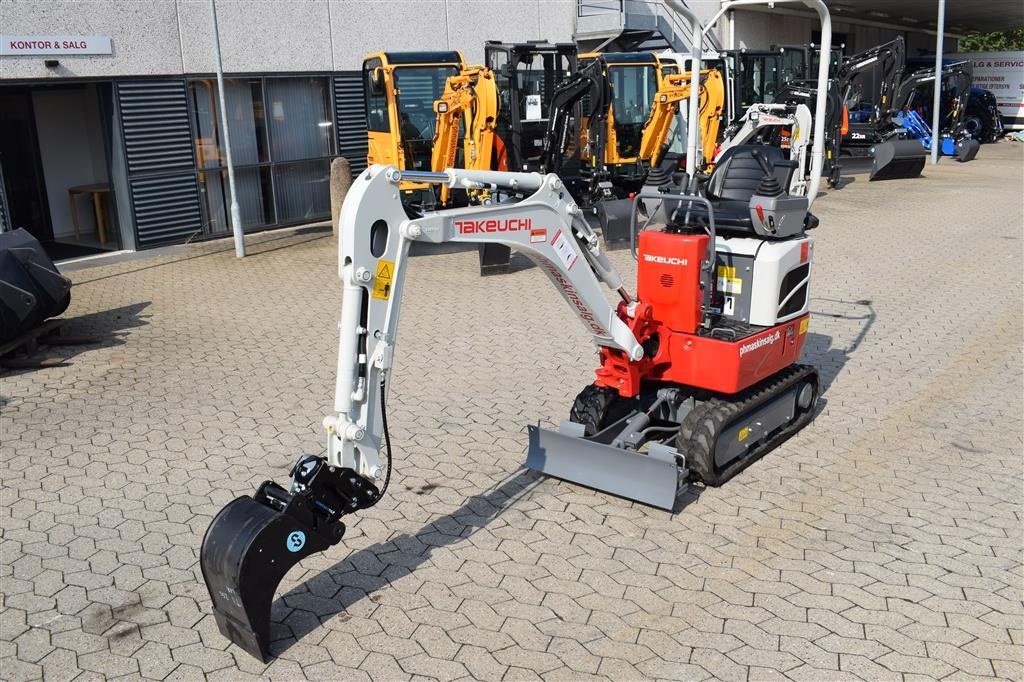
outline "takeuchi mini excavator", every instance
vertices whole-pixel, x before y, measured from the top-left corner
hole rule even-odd
[[[641,229],[636,236],[637,283],[631,288],[619,276],[562,180],[553,174],[448,169],[442,172],[402,171],[394,166],[372,165],[354,180],[339,217],[340,335],[333,411],[324,420],[328,446],[323,456],[304,455],[295,463],[289,488],[266,480],[253,495],[236,498],[217,513],[204,538],[199,559],[221,633],[263,661],[269,656],[270,602],[283,575],[299,561],[338,543],[346,532],[343,517],[378,503],[387,492],[395,459],[388,429],[387,400],[411,243],[501,243],[532,259],[597,346],[597,366],[593,382],[583,387],[557,432],[530,425],[527,468],[671,511],[690,480],[718,486],[787,439],[812,420],[818,395],[818,372],[798,362],[809,328],[809,294],[814,245],[806,230],[813,222],[808,210],[820,180],[823,135],[817,123],[809,196],[788,195],[766,146],[732,150],[733,162],[717,164],[702,190],[693,184],[641,193],[635,198],[675,205],[664,228]],[[506,194],[507,201],[431,211],[413,210],[397,191],[403,182]],[[687,155],[691,173],[697,154],[696,99],[691,99]],[[823,52],[831,34],[827,11],[821,0],[802,0],[822,16]],[[670,0],[669,4],[693,24],[693,35],[700,35],[700,22],[683,4]],[[751,176],[751,161],[762,171]],[[819,71],[822,86],[828,71]]]

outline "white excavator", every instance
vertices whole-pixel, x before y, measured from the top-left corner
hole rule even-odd
[[[811,422],[818,395],[818,371],[798,363],[809,326],[809,292],[814,241],[805,233],[814,220],[808,210],[820,180],[824,134],[816,130],[807,195],[788,194],[764,148],[733,148],[734,163],[719,164],[703,185],[728,188],[727,196],[703,191],[693,183],[639,192],[633,204],[660,199],[677,207],[661,228],[633,230],[638,275],[635,291],[629,289],[601,250],[600,241],[557,175],[447,168],[444,172],[406,171],[373,164],[354,180],[340,213],[339,274],[343,285],[334,411],[324,419],[328,445],[323,456],[303,455],[292,469],[289,489],[266,480],[253,495],[234,499],[210,522],[199,557],[220,632],[255,657],[269,659],[271,601],[281,579],[299,560],[337,544],[346,532],[342,517],[378,503],[388,490],[395,455],[390,443],[386,404],[411,243],[501,244],[516,250],[535,262],[591,336],[600,357],[594,381],[582,389],[558,431],[529,426],[527,468],[670,511],[689,481],[717,487]],[[501,201],[426,212],[402,204],[400,188],[405,181],[503,197]],[[697,48],[692,72],[687,157],[690,178],[699,166],[698,91],[700,52]],[[822,0],[799,0],[822,16],[823,52],[829,50],[830,23]],[[702,34],[699,21],[681,2],[667,2],[693,24],[693,36]],[[824,62],[818,80],[828,79]]]

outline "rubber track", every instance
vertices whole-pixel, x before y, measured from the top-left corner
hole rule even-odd
[[[813,405],[794,420],[756,447],[721,471],[717,471],[714,464],[714,454],[719,434],[744,414],[750,413],[803,380],[813,376],[816,403],[818,384],[816,367],[797,364],[740,394],[736,399],[713,398],[701,403],[690,412],[684,420],[677,439],[677,448],[684,456],[691,475],[706,485],[716,487],[721,485],[805,426],[813,418],[814,409]]]
[[[628,401],[621,398],[616,390],[605,387],[600,387],[592,384],[587,386],[579,393],[572,406],[569,417],[571,421],[584,425],[586,437],[593,435],[608,425],[630,412],[632,401]]]

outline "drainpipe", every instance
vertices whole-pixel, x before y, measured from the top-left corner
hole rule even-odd
[[[932,164],[937,164],[939,160],[941,139],[940,120],[941,89],[942,81],[942,68],[944,41],[945,0],[938,0],[935,58],[935,73],[933,89],[933,106],[932,125],[931,158]]]
[[[210,0],[210,8],[214,40],[221,123],[222,137],[227,166],[230,197],[230,219],[234,240],[236,257],[241,258],[245,256],[244,234],[241,222],[239,205],[237,198],[234,169],[230,144],[224,85],[223,69],[216,6],[216,0]]]

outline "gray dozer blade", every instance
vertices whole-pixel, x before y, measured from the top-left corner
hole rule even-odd
[[[872,149],[873,163],[869,181],[879,180],[898,179],[918,177],[924,169],[927,153],[919,140],[895,140],[877,144]]]
[[[529,426],[529,448],[526,463],[527,468],[548,475],[663,509],[672,510],[679,492],[686,487],[687,470],[677,464],[675,449],[652,443],[648,452],[643,454],[607,445],[583,438],[583,426],[572,422],[563,422],[559,432],[542,429],[538,426]]]

